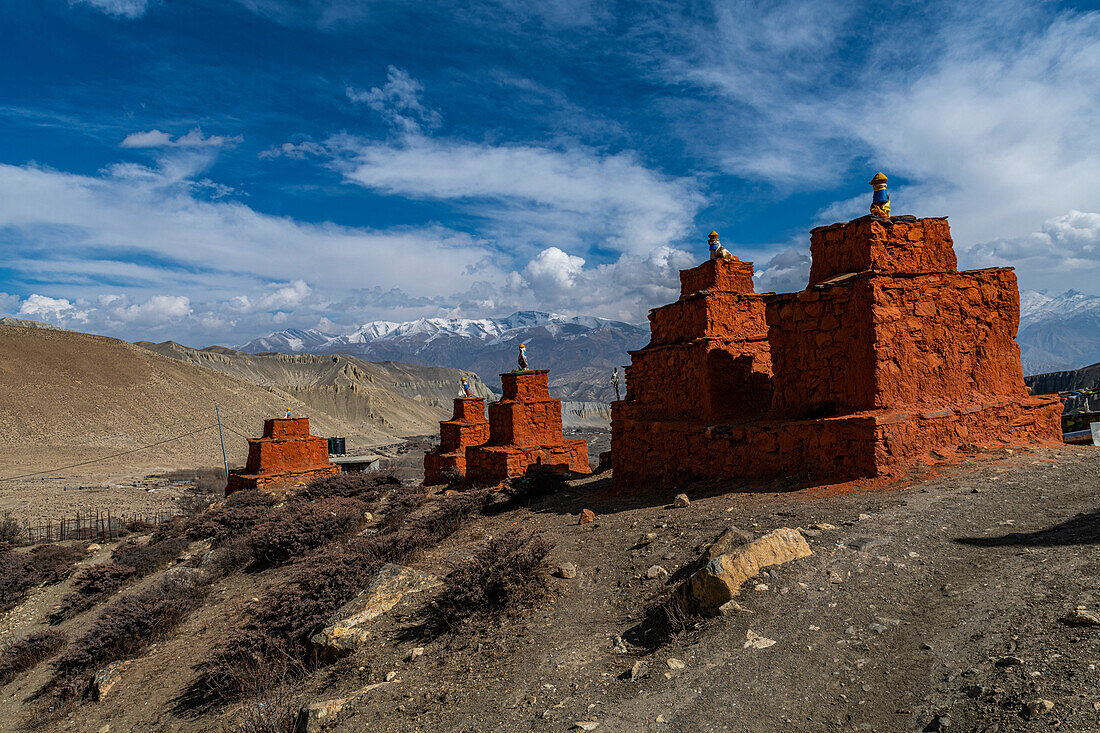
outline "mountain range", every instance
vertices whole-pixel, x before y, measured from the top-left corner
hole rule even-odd
[[[649,340],[649,326],[587,316],[573,317],[537,311],[522,311],[503,318],[424,318],[407,322],[374,321],[364,324],[350,334],[336,335],[313,329],[292,329],[276,332],[233,348],[246,353],[285,353],[348,354],[372,361],[416,362],[469,370],[478,373],[492,389],[499,390],[498,373],[514,368],[520,342],[526,345],[530,367],[550,369],[551,387],[556,397],[579,403],[606,403],[615,398],[609,380],[613,367],[629,364],[629,351],[643,347]],[[1070,290],[1057,296],[1031,290],[1021,292],[1021,321],[1018,338],[1025,375],[1072,369],[1100,361],[1100,297]]]
[[[234,347],[238,351],[255,354],[264,352],[339,354],[353,355],[368,361],[396,361],[438,365],[472,371],[480,375],[487,385],[499,392],[499,373],[516,368],[519,344],[525,344],[531,369],[549,369],[553,394],[567,402],[608,404],[615,396],[609,380],[614,367],[629,364],[628,350],[641,348],[649,340],[649,326],[587,316],[573,317],[537,311],[522,311],[503,318],[466,319],[460,318],[426,318],[402,323],[379,321],[367,323],[348,335],[333,335],[312,329],[293,329],[273,333]]]

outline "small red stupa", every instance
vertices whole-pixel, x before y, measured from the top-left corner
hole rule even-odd
[[[246,466],[242,469],[230,472],[226,488],[226,495],[245,489],[258,489],[274,493],[282,493],[308,483],[317,477],[335,475],[341,472],[340,467],[329,460],[327,439],[310,435],[308,418],[279,418],[266,420],[262,438],[248,440],[249,450]]]

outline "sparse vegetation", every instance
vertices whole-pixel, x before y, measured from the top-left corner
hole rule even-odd
[[[532,606],[547,594],[547,558],[553,546],[539,536],[515,528],[490,540],[472,558],[455,569],[444,578],[442,589],[429,608],[434,620],[440,625],[452,628],[471,623],[485,623]]]
[[[24,528],[20,522],[9,512],[5,511],[0,516],[0,543],[4,543],[10,546],[20,544],[24,537]]]
[[[83,554],[82,550],[72,546],[48,544],[35,547],[25,553],[6,548],[0,550],[0,610],[7,610],[22,601],[30,590],[38,586],[54,584],[68,577],[72,572],[75,564]]]
[[[51,629],[33,633],[25,637],[7,642],[0,649],[0,686],[6,685],[18,675],[33,668],[42,661],[52,656],[62,649],[68,642],[68,635],[59,630]]]
[[[321,545],[361,527],[364,522],[364,514],[368,505],[364,502],[353,498],[337,497],[322,499],[314,502],[298,500],[290,501],[283,508],[268,513],[248,535],[248,543],[255,561],[274,566],[300,556]]]
[[[400,496],[390,505],[386,520],[378,534],[371,537],[358,537],[325,547],[298,563],[287,581],[269,590],[248,608],[245,619],[214,657],[198,666],[200,674],[194,688],[198,696],[225,700],[238,698],[248,692],[242,687],[237,670],[250,667],[268,667],[282,674],[296,674],[290,663],[309,662],[309,638],[324,625],[331,614],[363,588],[384,562],[407,562],[428,547],[434,546],[458,529],[471,515],[485,508],[490,492],[481,491],[448,496],[425,508],[427,498],[422,495]]]
[[[204,588],[178,589],[173,590],[157,587],[123,597],[106,607],[89,629],[74,641],[55,663],[51,691],[61,698],[72,697],[83,689],[86,675],[113,661],[128,658],[141,652],[151,643],[164,638],[195,608],[202,602]]]
[[[49,615],[49,623],[56,625],[92,607],[126,585],[164,567],[178,556],[188,545],[186,538],[178,537],[146,545],[127,541],[114,550],[111,562],[89,566],[74,579],[71,592],[65,595],[54,612]]]
[[[255,490],[234,492],[224,502],[211,508],[184,525],[186,536],[192,540],[210,539],[215,547],[231,538],[245,535],[266,516],[276,502],[276,497],[268,493]]]

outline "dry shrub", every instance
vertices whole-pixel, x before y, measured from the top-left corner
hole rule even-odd
[[[202,564],[208,567],[214,577],[225,577],[246,567],[253,562],[253,552],[247,537],[239,537],[223,543],[211,551],[209,560]]]
[[[189,542],[185,537],[176,537],[155,543],[151,542],[145,545],[129,541],[118,546],[112,553],[111,559],[115,564],[132,567],[134,571],[133,576],[137,578],[143,577],[162,568],[174,560],[187,549]]]
[[[84,553],[78,548],[61,545],[40,545],[26,552],[19,552],[9,549],[0,550],[0,610],[7,610],[22,601],[31,589],[40,585],[50,585],[65,579],[73,572],[74,565]]]
[[[247,608],[244,621],[228,638],[222,648],[209,660],[198,665],[199,674],[192,690],[197,697],[218,700],[236,699],[247,692],[241,686],[237,670],[251,666],[268,666],[281,673],[298,674],[287,660],[309,660],[309,638],[322,628],[333,613],[365,587],[383,564],[408,562],[422,550],[437,544],[463,525],[465,520],[485,506],[491,492],[471,492],[445,497],[421,513],[411,506],[422,507],[423,500],[394,502],[387,515],[389,529],[383,529],[374,537],[355,537],[345,542],[325,547],[298,563],[287,581],[271,588]]]
[[[144,650],[150,643],[164,639],[203,600],[203,589],[171,590],[158,587],[123,597],[106,607],[89,629],[74,641],[55,663],[52,687],[55,694],[63,698],[78,693],[82,688],[86,676],[111,662],[135,656]]]
[[[81,613],[118,590],[134,576],[134,568],[109,562],[89,566],[76,576],[72,584],[72,590],[62,598],[57,608],[49,615],[48,620],[51,625],[56,625]]]
[[[316,500],[337,497],[356,499],[367,502],[373,502],[388,493],[392,493],[401,486],[401,480],[391,474],[365,473],[349,473],[318,478],[297,493],[296,497],[305,500]]]
[[[25,637],[5,643],[0,649],[0,686],[6,685],[18,675],[31,669],[43,660],[52,656],[63,648],[68,642],[68,635],[59,630],[51,629],[32,633]]]
[[[0,516],[0,543],[5,543],[8,545],[16,545],[21,543],[24,538],[24,528],[20,522],[9,512],[5,511]]]
[[[187,537],[192,540],[210,539],[214,547],[234,537],[245,535],[266,516],[276,502],[276,497],[269,493],[256,490],[246,490],[233,493],[222,503],[193,518],[188,524],[186,530]]]
[[[521,505],[526,506],[547,496],[563,490],[566,486],[567,477],[559,471],[547,466],[532,466],[523,477],[513,479],[510,484],[509,494],[512,501]]]
[[[515,528],[492,539],[476,552],[474,556],[444,577],[441,591],[430,607],[432,616],[438,624],[453,628],[465,623],[478,622],[484,623],[533,606],[547,594],[548,558],[553,546],[541,537]]]
[[[270,512],[247,536],[255,561],[269,565],[277,565],[300,556],[313,549],[362,527],[367,504],[357,499],[338,497],[323,499],[315,502],[297,501],[288,502],[284,508]]]
[[[71,592],[65,595],[58,606],[48,618],[50,624],[56,625],[92,607],[124,586],[164,567],[179,556],[188,546],[188,540],[182,536],[143,546],[134,542],[123,543],[112,552],[112,561],[89,566],[74,579]]]

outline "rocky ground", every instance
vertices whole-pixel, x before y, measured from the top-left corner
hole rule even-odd
[[[1099,450],[1069,447],[1023,451],[996,450],[961,464],[943,464],[900,484],[857,493],[846,486],[781,493],[738,493],[729,486],[690,486],[690,505],[674,507],[671,494],[615,496],[605,472],[531,505],[475,520],[415,564],[420,571],[441,575],[490,537],[520,525],[554,542],[553,565],[575,564],[575,578],[551,578],[551,596],[531,614],[483,630],[433,634],[424,629],[421,612],[431,593],[414,594],[374,622],[372,642],[269,704],[301,706],[369,688],[343,710],[331,729],[346,731],[701,731],[1100,730],[1100,628],[1063,621],[1077,607],[1100,611]],[[179,695],[245,603],[277,578],[265,573],[228,578],[174,636],[137,659],[105,702],[83,704],[61,726],[72,730],[214,730],[233,725],[235,710],[188,709]],[[760,536],[777,527],[801,528],[814,554],[770,569],[745,584],[733,615],[689,621],[688,630],[667,636],[645,611],[686,575],[710,542],[730,526]],[[29,697],[45,678],[44,666],[2,690],[0,720],[22,721]],[[45,599],[30,599],[11,615],[20,633],[36,628]],[[595,522],[577,525],[582,509],[596,513]],[[57,598],[63,585],[44,591]]]

